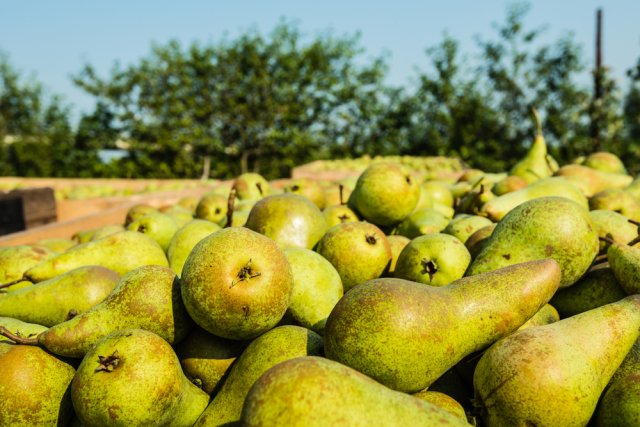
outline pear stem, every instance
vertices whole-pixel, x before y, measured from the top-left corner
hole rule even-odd
[[[536,108],[535,107],[531,107],[531,110],[534,116],[536,123],[536,131],[537,135],[542,135],[542,126],[540,118]]]
[[[343,184],[339,184],[339,199],[340,205],[344,205],[345,204],[343,198],[343,194],[344,188]]]
[[[228,199],[227,222],[225,226],[225,228],[233,226],[232,225],[232,221],[234,209],[235,202],[236,190],[237,189],[233,188],[230,191]]]
[[[616,243],[614,240],[609,237],[605,236],[598,236],[599,240],[609,244],[610,245],[612,245]]]
[[[640,222],[636,221],[632,219],[627,219],[629,223],[634,224],[632,225],[640,226]]]
[[[640,236],[638,236],[632,240],[626,244],[628,245],[626,246],[633,246],[638,243],[640,242]]]
[[[17,344],[26,345],[38,345],[38,341],[37,337],[29,337],[25,338],[13,333],[3,326],[0,326],[0,335],[5,337]]]

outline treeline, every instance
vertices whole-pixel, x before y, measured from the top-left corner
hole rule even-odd
[[[152,47],[150,54],[129,67],[114,66],[108,76],[100,76],[89,63],[73,76],[74,83],[96,99],[94,111],[81,117],[76,127],[70,124],[70,108],[59,96],[47,97],[38,81],[25,80],[13,69],[7,57],[0,57],[0,175],[88,177],[193,178],[204,176],[227,178],[246,171],[257,171],[270,178],[287,175],[292,167],[317,159],[382,155],[458,156],[469,165],[492,171],[505,170],[526,152],[536,131],[531,109],[539,111],[550,153],[562,164],[594,151],[608,150],[622,157],[633,173],[640,170],[640,59],[621,88],[610,77],[606,68],[599,70],[603,83],[603,96],[594,100],[590,84],[583,79],[590,69],[583,52],[570,35],[546,45],[540,43],[540,30],[529,30],[524,24],[527,6],[512,6],[491,39],[479,39],[474,57],[463,57],[457,41],[449,36],[426,51],[431,67],[416,73],[415,83],[397,88],[384,83],[389,68],[385,57],[369,58],[355,36],[324,35],[308,41],[295,26],[283,22],[267,35],[253,32],[212,44],[195,43],[185,47],[175,41]],[[104,164],[97,154],[103,149],[127,148],[127,156]]]

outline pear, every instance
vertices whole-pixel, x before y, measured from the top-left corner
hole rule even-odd
[[[48,238],[40,240],[36,243],[36,246],[44,247],[56,253],[60,253],[65,251],[76,245],[76,242],[70,239],[64,238]]]
[[[616,279],[624,291],[629,295],[640,293],[640,248],[613,243],[609,248],[607,252],[608,261],[612,271]]]
[[[564,178],[558,177],[553,177],[540,180],[524,188],[495,198],[484,204],[480,210],[479,214],[487,217],[491,220],[496,222],[502,219],[506,214],[519,205],[536,198],[553,196],[564,197],[574,201],[587,209],[589,205],[587,199],[576,185]]]
[[[168,208],[160,210],[162,213],[174,220],[178,228],[180,228],[185,225],[189,222],[194,219],[193,212],[177,204],[175,205],[170,205]]]
[[[198,420],[195,426],[220,426],[239,421],[246,396],[252,386],[264,372],[273,366],[281,362],[298,357],[310,355],[318,355],[322,349],[322,338],[314,332],[299,326],[288,325],[274,328],[252,341],[233,365],[220,390]]]
[[[175,347],[183,370],[188,379],[211,395],[216,392],[222,379],[232,364],[247,346],[246,342],[226,339],[215,336],[196,326],[188,336]]]
[[[399,223],[412,213],[418,202],[420,195],[420,188],[418,182],[411,174],[408,168],[401,164],[389,162],[379,162],[371,165],[361,174],[352,193],[349,198],[348,205],[364,219],[378,226],[392,226]]]
[[[537,313],[521,326],[517,329],[520,330],[525,329],[531,327],[545,325],[550,324],[556,322],[560,320],[560,316],[558,312],[555,307],[550,304],[545,304]]]
[[[106,268],[98,266],[85,266],[70,271],[43,282],[7,294],[4,298],[0,298],[0,316],[12,317],[30,323],[34,323],[46,326],[51,326],[61,323],[78,314],[88,310],[102,301],[109,295],[116,285],[120,278],[118,274]]]
[[[497,182],[491,187],[491,191],[497,196],[501,196],[508,193],[520,190],[528,186],[528,182],[519,176],[514,175],[510,175],[505,178]]]
[[[611,269],[607,264],[601,267],[591,269],[579,280],[573,285],[567,288],[560,289],[553,297],[550,302],[558,311],[563,318],[569,317],[598,307],[618,301],[627,295],[616,279]]]
[[[56,253],[49,249],[38,245],[17,245],[0,249],[0,284],[4,284],[19,281],[27,270],[47,259],[53,257]]]
[[[201,199],[196,196],[183,196],[185,197],[181,197],[176,203],[176,207],[177,206],[184,208],[188,211],[192,213],[194,213],[196,209],[198,204]]]
[[[626,168],[620,158],[614,154],[609,152],[594,152],[586,157],[583,163],[584,166],[587,166],[600,171],[621,174],[627,174]]]
[[[250,212],[245,226],[272,239],[282,247],[299,247],[312,249],[328,228],[322,212],[307,198],[296,194],[288,193],[268,196],[257,202]]]
[[[267,180],[259,174],[250,172],[242,174],[235,179],[232,187],[236,192],[236,197],[241,200],[258,200],[270,194],[270,186]]]
[[[289,305],[293,284],[291,268],[283,252],[273,240],[246,228],[232,227],[220,230],[201,240],[192,250],[185,263],[182,273],[182,297],[188,313],[198,325],[212,334],[225,338],[241,340],[253,338],[271,329],[282,319]],[[301,197],[292,195],[286,197]]]
[[[181,276],[184,264],[188,256],[198,242],[209,235],[220,230],[220,226],[210,221],[199,219],[194,219],[179,229],[172,238],[167,249],[167,256],[170,268],[179,276]]]
[[[487,203],[496,198],[495,194],[490,190],[491,186],[481,183],[481,181],[477,181],[471,190],[459,199],[456,205],[456,211],[460,213],[465,213],[475,215],[481,212],[481,208]]]
[[[469,251],[474,260],[482,250],[488,241],[495,228],[497,224],[493,223],[477,230],[471,235],[468,238],[465,243],[465,245]]]
[[[601,171],[582,165],[570,164],[561,167],[554,175],[560,176],[570,180],[578,186],[586,197],[590,197],[601,191],[612,188],[625,188],[633,181],[633,177],[626,174],[613,173]]]
[[[41,332],[47,330],[46,326],[26,322],[10,317],[0,317],[0,327],[9,332],[20,337],[28,338],[37,336]],[[13,342],[10,338],[0,335],[0,342]]]
[[[32,286],[33,284],[32,282],[25,280],[21,280],[19,281],[9,282],[8,284],[4,284],[0,286],[0,297],[1,297],[15,290],[17,290]]]
[[[402,250],[408,245],[411,240],[405,236],[397,235],[389,235],[391,236],[386,236],[391,248],[392,258],[390,262],[389,267],[386,273],[387,276],[392,277],[394,273],[398,258]]]
[[[169,215],[159,212],[154,212],[141,217],[132,222],[127,226],[127,230],[140,232],[154,239],[162,248],[166,252],[167,249],[172,237],[177,231],[179,227],[175,220]]]
[[[22,345],[16,345],[0,342],[0,406],[0,426],[63,426],[68,424],[74,415],[69,392],[69,387],[75,373],[74,366],[50,354],[38,347]]]
[[[288,310],[293,318],[297,323],[322,335],[327,317],[343,294],[343,287],[339,274],[330,262],[319,254],[310,250],[302,248],[286,248],[284,253],[291,267],[293,278],[293,288],[290,303]]]
[[[640,371],[628,375],[611,384],[603,394],[595,415],[593,425],[596,427],[630,427],[640,425]]]
[[[487,425],[586,426],[592,416],[602,391],[637,339],[640,331],[640,295],[634,295],[617,302],[594,309],[548,325],[524,329],[499,341],[489,348],[480,359],[474,374],[475,399]]]
[[[473,412],[474,408],[472,404],[473,398],[473,388],[472,383],[468,385],[457,371],[457,365],[444,373],[429,386],[427,390],[445,394],[451,397],[462,406],[469,415]],[[471,415],[469,418],[473,422]]]
[[[157,212],[158,210],[157,208],[147,204],[142,203],[138,203],[130,208],[127,212],[124,223],[125,228],[129,224],[137,219],[150,213]]]
[[[323,208],[323,215],[327,223],[327,227],[329,228],[335,225],[345,222],[356,222],[360,220],[355,213],[348,206],[344,205],[334,205]]]
[[[560,282],[560,268],[554,260],[548,259],[524,263],[476,276],[462,278],[442,287],[432,287],[400,279],[383,279],[373,280],[354,288],[343,296],[329,316],[325,329],[325,353],[327,357],[351,367],[393,389],[408,392],[416,392],[426,388],[446,371],[469,354],[484,348],[500,338],[514,331],[535,314],[554,294]]]
[[[105,300],[86,311],[64,322],[51,327],[32,339],[20,341],[31,344],[37,344],[58,355],[68,357],[83,357],[96,341],[114,331],[131,328],[142,328],[158,334],[171,344],[176,343],[186,336],[192,326],[192,322],[186,312],[181,300],[179,278],[167,267],[150,265],[140,267],[123,276],[114,289]]]
[[[591,210],[589,213],[596,227],[600,241],[599,251],[603,252],[607,250],[610,245],[606,242],[612,240],[617,243],[624,244],[631,242],[634,238],[638,237],[638,230],[637,226],[629,222],[628,218],[617,212],[606,210]]]
[[[419,201],[417,207],[432,207],[437,204],[452,208],[454,205],[454,198],[449,184],[441,181],[430,180],[423,182],[420,186],[421,192]]]
[[[71,397],[76,415],[83,426],[110,426],[143,425],[187,427],[192,425],[208,404],[209,396],[190,382],[182,372],[179,361],[171,346],[161,337],[149,331],[138,329],[127,329],[111,333],[98,341],[87,353],[80,364],[71,384]]]
[[[629,191],[625,189],[614,188],[601,191],[593,195],[589,200],[589,205],[591,210],[597,210],[597,209],[613,211],[617,212],[627,217],[636,221],[640,221],[640,199]]]
[[[511,210],[498,224],[484,247],[471,264],[466,274],[472,275],[489,271],[509,265],[536,259],[552,258],[559,262],[562,272],[561,288],[572,285],[587,271],[599,250],[599,242],[596,228],[587,210],[574,201],[561,197],[542,197],[524,203]]]
[[[420,236],[432,233],[437,233],[443,230],[449,222],[450,218],[432,208],[422,208],[413,212],[398,225],[395,232],[410,239]]]
[[[466,422],[467,418],[466,413],[463,406],[452,397],[442,392],[430,390],[423,390],[413,394],[413,396],[435,405],[443,409]]]
[[[299,357],[279,364],[270,369],[259,378],[247,396],[242,412],[241,425],[246,426],[303,426],[307,427],[324,426],[369,426],[373,425],[396,426],[468,426],[466,419],[462,419],[433,404],[412,396],[391,390],[356,371],[333,361],[318,357]]]
[[[444,286],[463,276],[471,260],[471,256],[468,250],[460,240],[453,236],[441,233],[433,233],[415,238],[403,249],[398,258],[394,273],[395,277],[434,286]]]
[[[533,112],[537,123],[537,130],[534,141],[530,149],[523,159],[522,159],[512,167],[510,174],[521,178],[529,184],[552,175],[552,171],[547,159],[547,148],[545,140],[542,134],[542,127],[537,113],[534,108]]]
[[[380,277],[388,268],[391,260],[391,248],[385,234],[373,224],[361,222],[339,224],[330,228],[319,241],[315,250],[330,262],[339,274],[345,292],[357,285],[369,280]]]
[[[126,230],[124,226],[117,224],[108,224],[93,230],[88,241],[93,241],[98,240],[104,237]]]
[[[306,178],[300,178],[298,179],[292,179],[283,189],[285,193],[297,194],[305,197],[317,206],[321,211],[326,205],[326,198],[325,191],[317,181]]]
[[[89,265],[99,265],[114,271],[122,276],[135,268],[145,265],[153,265],[168,266],[168,262],[164,251],[156,241],[144,234],[132,231],[121,231],[98,240],[77,245],[65,252],[51,257],[26,271],[24,277],[33,282],[41,282],[79,267]]]
[[[473,233],[482,227],[493,224],[491,220],[481,216],[465,214],[459,214],[450,221],[442,231],[445,234],[451,235],[459,239],[464,244]]]
[[[221,194],[214,193],[210,193],[203,196],[199,201],[195,211],[195,217],[199,219],[206,220],[213,222],[218,223],[226,218],[228,207],[228,198]]]

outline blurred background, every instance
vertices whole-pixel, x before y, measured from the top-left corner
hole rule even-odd
[[[609,151],[621,157],[634,175],[640,167],[640,2],[616,0],[598,3],[588,0],[517,2],[434,1],[306,2],[283,0],[218,2],[197,1],[5,2],[0,17],[0,176],[47,177],[226,179],[251,170],[271,179],[289,176],[293,167],[320,159],[359,159],[380,156],[446,156],[460,158],[466,165],[489,171],[505,171],[526,153],[537,131],[532,108],[538,111],[550,152],[562,165],[594,151]]]

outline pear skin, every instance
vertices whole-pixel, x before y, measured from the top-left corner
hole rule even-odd
[[[606,172],[591,168],[587,166],[572,164],[561,166],[561,168],[554,174],[572,180],[581,190],[585,196],[590,197],[603,190],[614,188],[624,188],[631,184],[634,178],[629,175],[617,173]]]
[[[462,419],[433,404],[412,396],[388,389],[357,371],[333,361],[318,357],[300,357],[279,364],[268,370],[255,384],[248,395],[243,409],[241,422],[243,426],[298,426],[313,427],[342,425],[347,426],[363,426],[382,425],[390,427],[399,426],[468,426],[466,419]]]
[[[104,300],[112,291],[120,279],[120,275],[106,268],[98,266],[85,266],[73,270],[37,284],[13,291],[0,299],[0,316],[12,317],[30,323],[52,326],[61,323],[78,314],[86,311]]]
[[[618,244],[612,244],[607,251],[607,255],[610,267],[615,277],[622,288],[628,295],[636,294],[640,293],[640,248]]]
[[[408,392],[416,392],[426,388],[446,371],[466,356],[487,346],[517,329],[547,303],[558,287],[560,279],[560,268],[554,260],[547,259],[519,264],[481,275],[459,279],[444,287],[433,287],[400,279],[384,279],[372,280],[347,292],[332,311],[325,328],[325,353],[327,357],[354,368],[393,389]]]
[[[628,427],[640,425],[640,371],[628,375],[611,384],[603,394],[598,406],[594,419],[594,427]]]
[[[42,325],[24,322],[20,320],[10,317],[0,317],[0,327],[4,327],[10,332],[24,338],[29,338],[37,336],[40,333],[48,329],[47,327]],[[0,335],[0,342],[12,342],[12,340],[4,336]]]
[[[170,268],[179,276],[181,276],[183,267],[187,257],[199,241],[216,231],[220,230],[220,225],[207,220],[198,219],[194,219],[179,229],[174,235],[169,244],[167,251],[167,256]]]
[[[151,238],[141,233],[133,231],[121,231],[98,240],[77,245],[65,252],[50,258],[29,269],[25,273],[25,278],[34,282],[44,281],[79,267],[89,265],[99,265],[112,270],[119,274],[123,275],[136,268],[145,265],[158,265],[168,267],[168,262],[163,249]]]
[[[39,264],[43,261],[56,255],[56,253],[46,247],[26,245],[18,245],[16,246],[6,247],[0,248],[0,284],[14,282],[20,280],[28,269]]]
[[[547,148],[546,143],[541,131],[540,123],[538,121],[538,129],[533,144],[523,159],[522,159],[512,167],[510,174],[522,178],[528,185],[541,179],[549,177],[553,173],[550,166],[547,161]]]
[[[299,326],[288,325],[274,328],[252,341],[233,365],[220,390],[198,420],[195,426],[222,426],[240,419],[243,403],[250,389],[257,379],[268,369],[279,363],[293,358],[310,355],[319,355],[322,349],[322,338],[314,332]]]
[[[452,397],[444,393],[431,390],[423,390],[412,395],[413,396],[433,404],[445,410],[455,416],[465,421],[467,421],[466,413],[463,406]]]
[[[634,295],[617,302],[594,309],[548,325],[524,329],[497,342],[486,351],[479,361],[474,375],[475,399],[486,424],[492,426],[505,425],[568,426],[585,426],[591,418],[603,390],[637,339],[640,331],[640,295]]]

